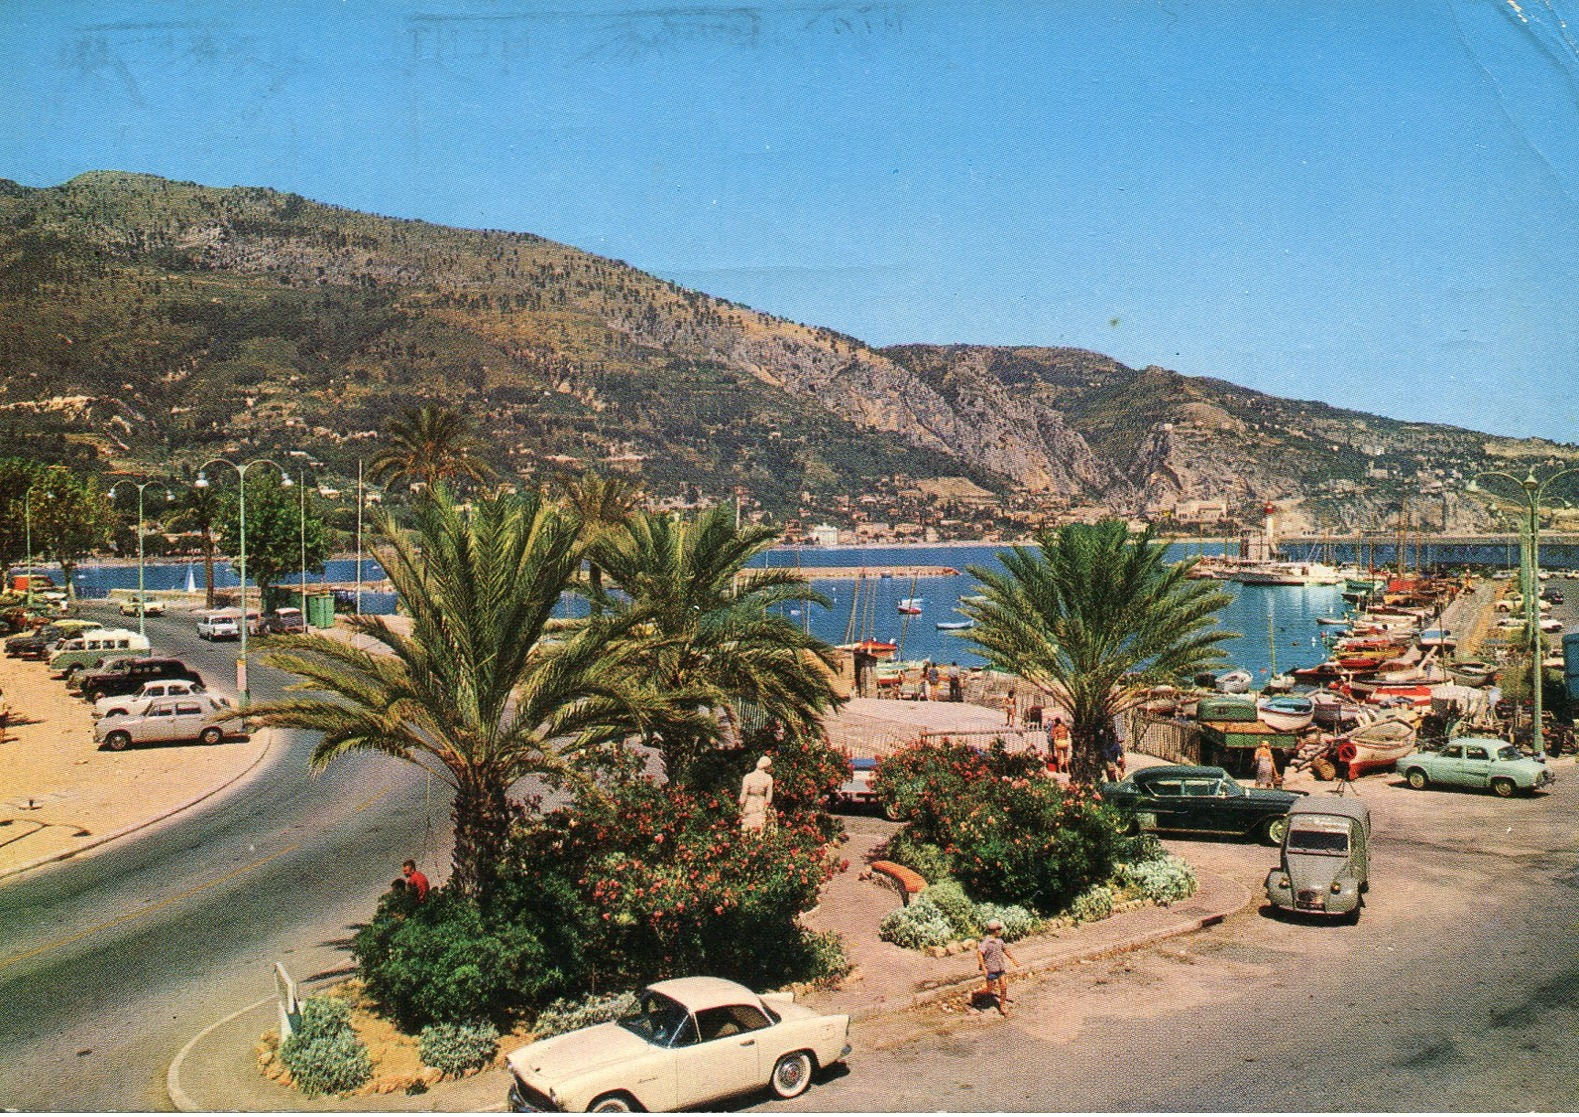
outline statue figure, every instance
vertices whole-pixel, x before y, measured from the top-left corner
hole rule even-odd
[[[770,757],[763,756],[758,759],[755,770],[743,777],[739,799],[741,814],[741,827],[744,832],[759,832],[769,825],[772,819],[771,808],[774,781],[769,771],[772,762]]]

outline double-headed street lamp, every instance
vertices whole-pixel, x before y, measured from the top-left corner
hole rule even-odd
[[[1537,480],[1531,466],[1523,479],[1503,471],[1485,471],[1477,474],[1467,485],[1470,492],[1480,492],[1479,481],[1482,477],[1503,479],[1519,487],[1526,503],[1526,525],[1521,541],[1521,586],[1524,603],[1527,637],[1532,658],[1533,747],[1537,758],[1542,760],[1545,755],[1543,726],[1544,636],[1540,627],[1539,604],[1539,510],[1541,502],[1552,483],[1571,474],[1579,474],[1579,468],[1564,469],[1542,480]]]
[[[246,602],[246,526],[245,481],[246,471],[253,466],[267,464],[279,471],[282,477],[281,486],[287,488],[294,484],[289,472],[272,459],[262,458],[238,464],[224,457],[209,459],[200,466],[194,488],[206,488],[209,484],[205,470],[212,464],[225,464],[238,473],[239,568],[241,605],[239,623],[240,653],[237,663],[237,686],[242,712],[248,707],[250,699],[248,679],[248,620]]]
[[[31,609],[34,598],[33,560],[33,549],[31,537],[31,495],[34,487],[30,484],[24,494],[26,570],[25,605]]]
[[[144,544],[145,536],[144,491],[151,486],[160,486],[164,488],[167,503],[173,499],[173,495],[168,487],[157,481],[136,482],[128,479],[124,479],[112,485],[108,491],[108,495],[112,496],[121,485],[131,485],[137,489],[138,543],[138,634],[146,637],[145,624],[146,597],[145,584],[145,557]]]

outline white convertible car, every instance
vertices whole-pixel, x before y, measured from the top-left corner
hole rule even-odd
[[[513,1111],[672,1111],[704,1106],[713,1101],[768,1086],[779,1098],[793,1098],[806,1091],[815,1070],[843,1060],[848,1054],[848,1015],[821,1015],[793,1002],[794,993],[757,994],[737,983],[718,978],[694,977],[658,982],[640,993],[636,1009],[621,1020],[575,1031],[520,1047],[508,1060],[513,1079],[508,1102]]]

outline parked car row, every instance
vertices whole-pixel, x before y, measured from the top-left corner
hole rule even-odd
[[[249,608],[246,618],[248,636],[265,636],[279,634],[299,634],[308,631],[305,619],[300,609],[293,607],[283,607],[277,610],[262,614]],[[241,635],[241,611],[236,608],[228,608],[200,612],[197,623],[197,633],[199,637],[210,641],[239,639]]]
[[[118,752],[134,744],[161,742],[198,742],[217,745],[224,739],[230,706],[226,699],[206,693],[201,674],[178,658],[152,655],[149,641],[140,634],[89,620],[65,619],[44,624],[6,639],[6,655],[47,662],[51,672],[93,705],[94,739],[103,748]]]

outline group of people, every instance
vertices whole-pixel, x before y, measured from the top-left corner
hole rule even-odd
[[[920,683],[917,699],[921,701],[943,700],[940,696],[940,683],[947,681],[947,702],[963,702],[963,673],[957,662],[951,662],[946,669],[940,669],[935,662],[928,660],[922,663]]]

